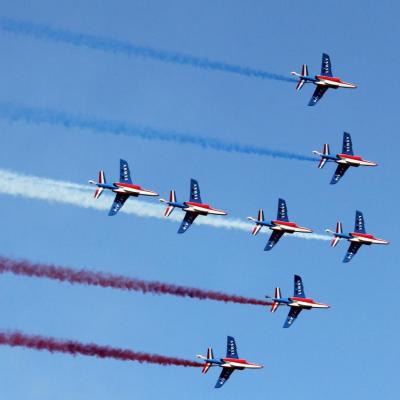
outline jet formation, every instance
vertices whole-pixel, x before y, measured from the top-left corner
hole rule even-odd
[[[116,194],[108,215],[115,216],[129,197],[150,196],[158,196],[157,192],[142,187],[132,182],[129,166],[126,160],[120,159],[120,180],[111,184],[106,183],[104,170],[100,170],[98,181],[89,180],[90,184],[96,185],[94,196],[97,200],[105,189]],[[227,215],[227,212],[210,206],[202,201],[198,180],[191,178],[190,183],[189,201],[178,202],[175,190],[170,191],[168,200],[160,199],[166,206],[164,216],[169,217],[176,207],[185,213],[177,233],[182,235],[190,228],[198,216],[216,215],[221,216]],[[254,225],[251,232],[254,237],[266,226],[272,232],[263,250],[268,251],[272,250],[284,234],[306,234],[313,233],[312,229],[301,226],[289,219],[286,201],[279,197],[277,215],[275,220],[265,220],[264,211],[260,209],[256,218],[247,217]],[[290,328],[303,310],[320,309],[328,309],[329,305],[315,300],[306,296],[302,279],[299,275],[294,275],[294,294],[290,297],[282,297],[280,288],[276,287],[274,297],[266,296],[271,302],[264,302],[271,307],[271,312],[275,313],[280,306],[289,306],[289,311],[282,328]],[[301,69],[301,73],[294,72],[290,73],[298,78],[296,89],[301,90],[306,83],[313,83],[316,87],[308,106],[315,106],[329,89],[355,89],[357,85],[344,81],[337,77],[333,76],[330,56],[323,52],[321,70],[319,75],[311,76],[308,72],[308,67],[305,63]],[[331,156],[329,144],[324,144],[322,152],[314,150],[313,153],[319,157],[318,169],[322,169],[329,162],[337,164],[336,170],[329,184],[334,185],[338,183],[350,167],[377,166],[376,162],[367,160],[358,155],[354,155],[352,140],[350,133],[344,132],[341,152]],[[239,357],[235,340],[232,336],[227,336],[226,358],[215,358],[212,348],[208,348],[206,356],[196,355],[204,361],[202,373],[206,374],[211,367],[218,367],[222,369],[214,388],[221,388],[235,370],[260,369],[262,365],[249,362]],[[362,212],[356,211],[354,231],[344,235],[341,222],[337,223],[335,231],[325,230],[333,236],[330,246],[335,247],[341,239],[349,241],[350,245],[343,260],[344,264],[350,262],[362,245],[383,244],[390,244],[387,240],[377,238],[371,234],[366,233],[364,219]]]

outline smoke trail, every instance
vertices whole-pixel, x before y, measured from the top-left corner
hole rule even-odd
[[[110,197],[106,195],[95,201],[91,195],[93,189],[89,187],[68,182],[61,181],[20,174],[0,168],[0,193],[14,196],[72,205],[85,208],[89,208],[104,211],[108,211],[110,207]],[[165,220],[163,213],[164,208],[158,204],[153,204],[135,199],[126,203],[120,212],[135,215],[141,217],[147,217],[161,219]],[[198,225],[204,225],[211,226],[215,228],[221,228],[238,230],[250,232],[252,225],[239,219],[229,218],[198,218],[195,223]],[[306,239],[325,240],[331,240],[330,236],[310,233],[306,234],[298,233],[290,236]],[[182,216],[177,213],[170,216],[167,220],[177,222],[181,222]]]
[[[44,278],[72,284],[79,284],[97,286],[121,290],[164,295],[172,295],[180,297],[186,297],[204,300],[212,300],[242,304],[266,306],[271,305],[270,302],[241,296],[225,294],[220,292],[210,291],[200,289],[169,284],[168,283],[145,281],[127,277],[86,270],[76,270],[69,268],[57,266],[13,260],[5,257],[0,257],[0,273],[11,273],[15,275],[22,276]]]
[[[0,17],[0,29],[9,33],[26,36],[41,40],[46,40],[58,43],[64,43],[79,47],[83,47],[108,53],[117,54],[133,57],[141,57],[160,61],[173,64],[186,65],[202,69],[230,73],[248,77],[276,80],[290,82],[296,82],[293,78],[248,67],[210,60],[211,59],[175,52],[165,51],[149,47],[139,45],[129,42],[111,38],[100,37],[88,34],[74,32],[62,29],[54,28],[52,26],[2,17]]]
[[[232,152],[245,154],[315,162],[316,158],[294,153],[270,149],[263,147],[253,146],[232,142],[228,142],[213,138],[185,134],[173,131],[165,130],[133,124],[121,121],[92,118],[50,109],[31,107],[22,105],[0,102],[0,118],[13,122],[22,122],[30,124],[39,125],[45,124],[55,126],[60,126],[67,129],[85,129],[90,130],[96,133],[122,135],[136,137],[145,140],[154,140],[177,143],[187,145],[194,145],[203,148],[232,153]]]
[[[21,347],[38,350],[46,350],[52,353],[63,353],[70,354],[74,356],[81,355],[103,358],[110,358],[123,361],[136,361],[140,363],[150,363],[168,366],[201,367],[202,364],[194,361],[178,358],[146,353],[137,352],[127,349],[123,349],[106,346],[102,346],[95,344],[87,344],[69,340],[65,340],[35,335],[28,335],[18,331],[16,332],[0,332],[0,345],[5,345],[13,347]]]

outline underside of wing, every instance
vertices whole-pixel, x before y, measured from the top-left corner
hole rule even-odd
[[[281,221],[289,221],[288,215],[286,202],[285,200],[280,198],[278,201],[278,208],[277,215],[277,219]]]
[[[298,308],[292,307],[290,310],[286,320],[283,326],[283,328],[289,328],[293,323],[301,312],[301,308]]]
[[[187,230],[192,224],[196,218],[198,214],[193,212],[186,212],[185,216],[182,222],[178,231],[178,233],[182,234],[186,232]]]
[[[351,135],[349,133],[345,132],[344,131],[343,138],[342,153],[345,154],[350,155],[354,155],[353,150]]]
[[[344,263],[347,263],[351,261],[351,260],[358,251],[361,246],[361,244],[360,243],[352,242],[343,260]]]
[[[193,202],[202,203],[198,181],[194,179],[191,179],[190,186],[190,201]]]
[[[356,212],[355,219],[355,232],[361,233],[365,234],[366,232],[365,227],[365,223],[364,219],[363,214],[362,212],[357,210]]]
[[[349,165],[347,164],[339,164],[337,167],[335,172],[331,180],[330,184],[333,184],[331,185],[338,183],[339,181],[343,176],[349,167]]]
[[[232,368],[223,368],[217,382],[215,386],[215,388],[219,388],[222,387],[229,378],[231,375],[234,369]]]
[[[297,297],[301,297],[303,298],[307,297],[305,295],[304,286],[302,280],[302,278],[298,275],[294,275],[294,295]]]
[[[238,355],[237,348],[235,340],[232,336],[228,336],[227,339],[227,350],[226,354],[227,358],[238,358]]]
[[[120,162],[120,182],[128,183],[132,183],[129,166],[126,160],[121,159]]]
[[[330,58],[328,54],[324,53],[323,53],[322,57],[321,70],[321,75],[332,77],[332,71]]]
[[[325,86],[317,86],[317,87],[314,92],[310,101],[308,104],[309,106],[313,106],[317,104],[317,103],[323,96],[327,90],[328,88]]]
[[[285,233],[282,231],[276,231],[275,229],[271,235],[264,249],[264,251],[270,251],[278,242],[283,235]]]
[[[113,216],[117,214],[118,212],[122,207],[129,196],[122,194],[117,194],[112,205],[108,215],[111,216]]]

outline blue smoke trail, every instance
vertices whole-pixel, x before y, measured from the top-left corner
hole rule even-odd
[[[281,75],[247,67],[211,60],[204,58],[176,52],[164,51],[149,47],[142,46],[129,42],[111,38],[99,37],[92,35],[54,28],[48,25],[34,23],[34,22],[15,20],[10,18],[0,17],[0,29],[13,34],[29,36],[38,39],[47,40],[55,42],[65,43],[80,47],[85,47],[110,53],[154,59],[164,62],[183,65],[188,65],[202,69],[219,71],[236,74],[249,77],[277,80],[289,82],[296,82],[295,79]]]
[[[23,122],[38,125],[45,124],[57,126],[61,126],[68,129],[87,129],[99,133],[106,133],[136,137],[146,140],[155,140],[193,145],[206,149],[211,149],[226,152],[233,152],[252,155],[266,156],[305,161],[315,161],[315,158],[293,153],[269,149],[264,147],[252,146],[205,137],[180,133],[175,131],[165,130],[130,123],[122,121],[98,119],[51,109],[38,108],[21,105],[0,102],[0,118],[13,122]]]

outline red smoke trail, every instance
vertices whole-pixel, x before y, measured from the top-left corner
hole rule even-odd
[[[139,280],[127,277],[83,270],[75,270],[68,268],[51,265],[32,263],[25,261],[18,261],[10,259],[4,257],[0,257],[0,273],[9,272],[18,275],[33,277],[46,278],[74,284],[80,284],[98,286],[130,291],[139,291],[143,293],[164,294],[168,294],[183,297],[197,298],[203,300],[207,299],[210,300],[265,306],[271,305],[271,302],[235,295],[231,295],[213,291],[207,291],[195,288],[173,285],[165,283]]]
[[[146,353],[137,352],[130,350],[92,344],[86,344],[69,340],[63,340],[35,335],[29,335],[19,332],[0,332],[0,345],[6,345],[14,347],[23,347],[38,350],[46,350],[52,353],[57,352],[70,354],[74,356],[79,355],[91,356],[101,358],[110,358],[125,361],[136,361],[142,363],[153,363],[165,366],[171,366],[200,367],[204,365],[194,361],[178,358]]]

